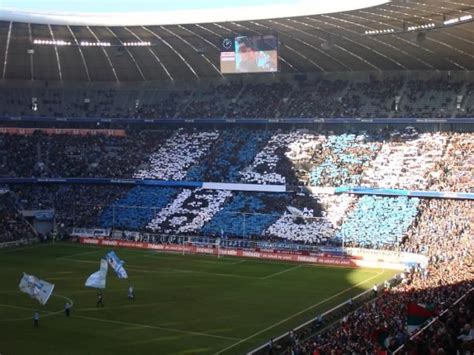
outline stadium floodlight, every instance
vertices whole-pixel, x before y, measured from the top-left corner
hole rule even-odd
[[[63,40],[50,40],[34,39],[33,42],[33,44],[41,45],[45,45],[64,46],[70,46],[71,44],[71,42]]]
[[[459,22],[459,18],[453,18],[448,20],[447,20],[442,23],[445,25],[449,25],[454,24],[458,22]]]
[[[109,42],[105,42],[99,41],[97,42],[81,41],[79,43],[80,46],[86,46],[104,47],[110,47],[111,45],[111,43]]]
[[[416,25],[412,26],[408,26],[406,30],[409,31],[413,31],[421,29],[426,29],[435,28],[436,26],[436,24],[434,23],[428,23],[426,24]]]
[[[370,35],[384,34],[395,33],[396,31],[396,30],[392,28],[385,28],[387,29],[375,30],[366,30],[363,34]]]
[[[124,41],[123,46],[151,46],[151,42],[147,41],[138,41],[136,42],[125,42]]]
[[[473,16],[469,14],[470,15],[465,15],[458,17],[452,18],[443,22],[444,25],[452,25],[461,22],[471,21],[473,18]]]

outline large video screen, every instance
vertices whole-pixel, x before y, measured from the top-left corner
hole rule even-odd
[[[223,38],[221,42],[221,50],[220,59],[221,73],[225,74],[242,73],[275,72],[278,70],[278,41],[276,36],[272,35],[264,35],[260,36],[243,36]]]

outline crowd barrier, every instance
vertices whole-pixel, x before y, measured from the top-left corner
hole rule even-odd
[[[465,118],[461,117],[451,118],[349,118],[345,117],[331,118],[303,118],[297,117],[275,118],[201,118],[192,119],[176,118],[171,119],[159,118],[129,118],[131,117],[115,118],[85,117],[60,117],[14,116],[0,116],[0,122],[47,122],[51,123],[58,122],[91,123],[110,123],[133,124],[157,124],[161,125],[166,124],[176,125],[191,124],[252,124],[265,124],[304,124],[319,123],[342,124],[423,124],[446,123],[460,124],[464,123],[469,124],[473,123],[472,118]]]
[[[29,185],[34,184],[67,184],[72,185],[76,184],[91,185],[120,185],[143,186],[168,187],[185,188],[200,188],[218,190],[247,191],[260,192],[286,192],[286,185],[271,185],[232,183],[192,182],[194,181],[167,181],[148,179],[140,179],[126,178],[122,179],[114,178],[30,178],[15,178],[0,178],[0,184],[9,184],[20,185],[25,184]]]
[[[345,193],[363,195],[370,195],[393,196],[401,196],[412,197],[431,198],[454,199],[465,199],[474,200],[474,193],[460,192],[448,192],[426,191],[417,191],[398,189],[375,188],[355,187],[337,187],[334,191],[335,194]]]
[[[68,128],[64,129],[60,128],[33,128],[11,127],[0,127],[0,133],[14,135],[32,135],[36,132],[41,132],[50,135],[71,135],[75,136],[100,135],[106,136],[125,137],[126,135],[126,131],[122,129],[76,129]]]
[[[217,190],[242,191],[282,193],[292,189],[285,185],[276,185],[229,183],[199,182],[191,181],[168,181],[149,179],[119,178],[35,178],[31,177],[25,178],[11,177],[13,178],[0,178],[0,184],[12,184],[16,185],[27,184],[67,184],[112,185],[149,186],[165,187],[188,188],[199,188]],[[429,198],[454,199],[461,199],[474,200],[474,193],[460,192],[413,191],[400,189],[367,188],[361,187],[329,187],[323,188],[313,187],[308,189],[314,194],[340,194],[344,193],[364,195],[399,196]]]

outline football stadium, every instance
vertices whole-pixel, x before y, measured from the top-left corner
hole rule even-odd
[[[166,354],[399,355],[473,355],[474,342],[474,0],[346,0],[110,1],[2,1],[0,7],[0,355]]]

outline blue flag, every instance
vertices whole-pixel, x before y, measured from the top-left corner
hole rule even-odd
[[[113,268],[117,275],[119,279],[124,279],[128,278],[127,272],[126,271],[123,266],[124,262],[118,258],[118,257],[114,251],[111,251],[107,253],[105,257],[109,265]]]
[[[35,298],[39,301],[41,305],[45,305],[50,297],[53,291],[55,285],[48,282],[42,280],[32,275],[27,274],[23,272],[23,276],[20,282],[19,287],[22,292],[29,294],[31,298]]]
[[[100,270],[90,275],[86,281],[84,286],[95,288],[104,289],[106,285],[106,279],[108,268],[107,260],[101,259]]]

